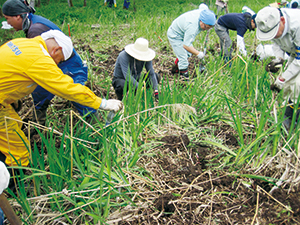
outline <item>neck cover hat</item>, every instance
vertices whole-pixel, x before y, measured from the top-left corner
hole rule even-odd
[[[73,51],[73,47],[71,39],[62,32],[58,30],[49,30],[49,31],[42,33],[41,36],[45,42],[47,39],[54,38],[57,43],[61,48],[62,46],[62,50],[64,57],[65,62],[71,55]]]

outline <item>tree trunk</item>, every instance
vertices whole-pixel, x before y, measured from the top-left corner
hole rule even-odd
[[[86,0],[84,0],[84,2],[83,6],[87,6],[87,4]]]
[[[41,0],[37,0],[37,7],[40,7],[41,3]]]
[[[73,5],[72,0],[68,0],[68,3],[69,7],[73,7]]]

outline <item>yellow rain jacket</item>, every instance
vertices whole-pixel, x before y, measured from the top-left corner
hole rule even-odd
[[[5,116],[19,120],[21,120],[10,104],[23,97],[29,94],[39,85],[55,95],[62,97],[71,101],[77,102],[83,105],[98,109],[103,99],[98,97],[88,88],[80,84],[75,84],[71,77],[63,74],[49,54],[47,48],[45,41],[39,36],[31,39],[22,38],[11,40],[0,47],[0,150],[6,157],[6,164],[11,165],[16,165],[14,158],[24,166],[27,166],[29,162],[28,160],[29,154],[24,142],[27,143],[27,139],[21,129],[21,123],[17,123],[15,120],[5,119]]]

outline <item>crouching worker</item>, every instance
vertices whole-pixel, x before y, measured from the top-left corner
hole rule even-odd
[[[220,40],[221,52],[222,56],[226,63],[231,59],[233,48],[231,39],[229,35],[229,30],[237,31],[237,46],[241,54],[246,57],[247,56],[247,52],[244,41],[244,36],[248,29],[250,31],[255,30],[256,26],[255,21],[256,14],[254,13],[244,12],[246,13],[230,13],[222,16],[218,19],[214,28],[216,33]]]
[[[112,85],[119,100],[123,100],[123,95],[125,83],[127,82],[127,85],[131,83],[133,84],[135,90],[137,90],[143,68],[145,67],[147,73],[145,74],[147,86],[152,85],[154,92],[154,97],[158,100],[158,84],[160,81],[160,75],[154,72],[152,61],[155,56],[155,52],[148,47],[148,41],[143,38],[138,38],[134,44],[130,44],[125,47],[125,50],[122,51],[117,58],[113,75]]]
[[[284,56],[286,52],[290,56],[285,70],[282,74],[278,76],[275,82],[270,86],[271,90],[278,92],[282,90],[284,97],[289,104],[286,108],[284,126],[289,130],[291,126],[293,115],[296,114],[296,122],[298,119],[300,112],[296,104],[299,100],[300,92],[300,33],[299,14],[298,10],[288,9],[283,8],[279,9],[272,7],[265,7],[258,12],[256,21],[257,23],[257,30],[256,35],[259,40],[264,41],[268,41],[272,40],[273,44],[273,49],[276,59],[272,60],[266,67],[266,71],[276,72],[282,65],[284,61]]]
[[[199,33],[204,30],[208,30],[214,26],[216,19],[215,15],[205,4],[201,4],[198,9],[187,12],[181,15],[173,21],[171,25],[168,29],[167,34],[169,41],[177,58],[175,62],[175,67],[179,66],[178,67],[180,74],[184,78],[188,80],[189,79],[188,68],[189,63],[188,58],[193,55],[197,56],[200,59],[204,58],[204,53],[194,48],[192,44]],[[177,71],[173,71],[173,68],[171,72],[179,72]]]
[[[3,4],[2,9],[4,16],[9,24],[17,31],[22,30],[25,34],[27,38],[32,38],[40,35],[45,32],[49,30],[60,30],[60,28],[52,22],[45,18],[34,14],[35,10],[28,5],[27,1],[19,0],[8,0]],[[77,53],[73,47],[72,55],[65,61],[61,62],[58,66],[62,71],[73,79],[75,83],[79,83],[85,86],[85,83],[88,79],[88,69],[86,64],[82,60],[78,53]],[[45,126],[46,120],[46,114],[48,106],[54,95],[40,86],[36,86],[38,87],[32,92],[32,95],[36,111],[35,115],[32,120],[33,121]],[[76,102],[71,102],[79,112],[81,116],[86,116],[87,121],[91,122],[90,121],[93,117],[100,118],[96,110],[90,107],[82,105]],[[37,131],[34,129],[32,129],[31,136]]]
[[[0,154],[5,156],[4,162],[10,166],[19,163],[23,166],[29,165],[29,153],[25,144],[29,144],[21,128],[22,124],[15,120],[21,120],[11,105],[11,104],[29,94],[39,85],[48,91],[56,95],[92,108],[113,111],[119,111],[123,106],[121,101],[112,99],[108,100],[97,97],[90,89],[83,85],[74,83],[71,77],[65,75],[57,65],[59,63],[66,60],[72,55],[73,47],[71,39],[60,31],[56,30],[50,30],[37,37],[31,39],[21,38],[9,41],[0,47]]]

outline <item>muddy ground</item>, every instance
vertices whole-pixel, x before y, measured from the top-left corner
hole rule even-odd
[[[235,173],[234,168],[221,166],[219,159],[222,155],[220,150],[197,143],[192,143],[185,133],[173,135],[168,135],[158,138],[163,144],[152,153],[156,156],[139,158],[138,166],[144,168],[152,179],[151,183],[146,183],[136,188],[137,194],[135,198],[136,207],[127,206],[120,211],[112,213],[108,220],[109,224],[131,225],[140,224],[257,224],[300,224],[300,207],[299,187],[288,183],[269,193],[273,185],[267,181],[259,179],[249,179],[237,175],[250,173],[249,168],[240,168],[239,174]],[[114,66],[117,56],[122,49],[117,46],[113,46],[101,52],[96,52],[89,46],[79,41],[74,44],[82,51],[90,51],[93,74],[100,79],[111,78],[113,74]],[[170,72],[174,61],[173,54],[166,47],[161,49],[153,63],[156,71],[166,75],[170,80],[175,76]],[[213,124],[218,136],[223,138],[228,146],[232,148],[238,148],[237,134],[229,127],[223,124]],[[254,175],[280,178],[277,172],[282,172],[285,168],[275,168],[279,165],[274,161]],[[31,97],[26,97],[23,103],[23,108],[20,113],[24,120],[30,120],[32,115],[26,113],[32,109]],[[68,101],[57,99],[51,102],[55,111],[67,107],[72,107]],[[106,96],[108,90],[93,84],[93,91],[100,96]],[[194,67],[201,61],[193,58],[190,62],[189,70],[192,76],[195,75]],[[109,55],[107,59],[101,62],[94,53]],[[160,55],[168,56],[170,61],[161,60]],[[38,135],[32,139],[32,143],[40,141]],[[214,49],[210,49],[211,53],[218,54],[217,50],[218,46]],[[109,98],[116,98],[114,92],[110,91]],[[87,86],[91,87],[91,82],[87,82]]]

